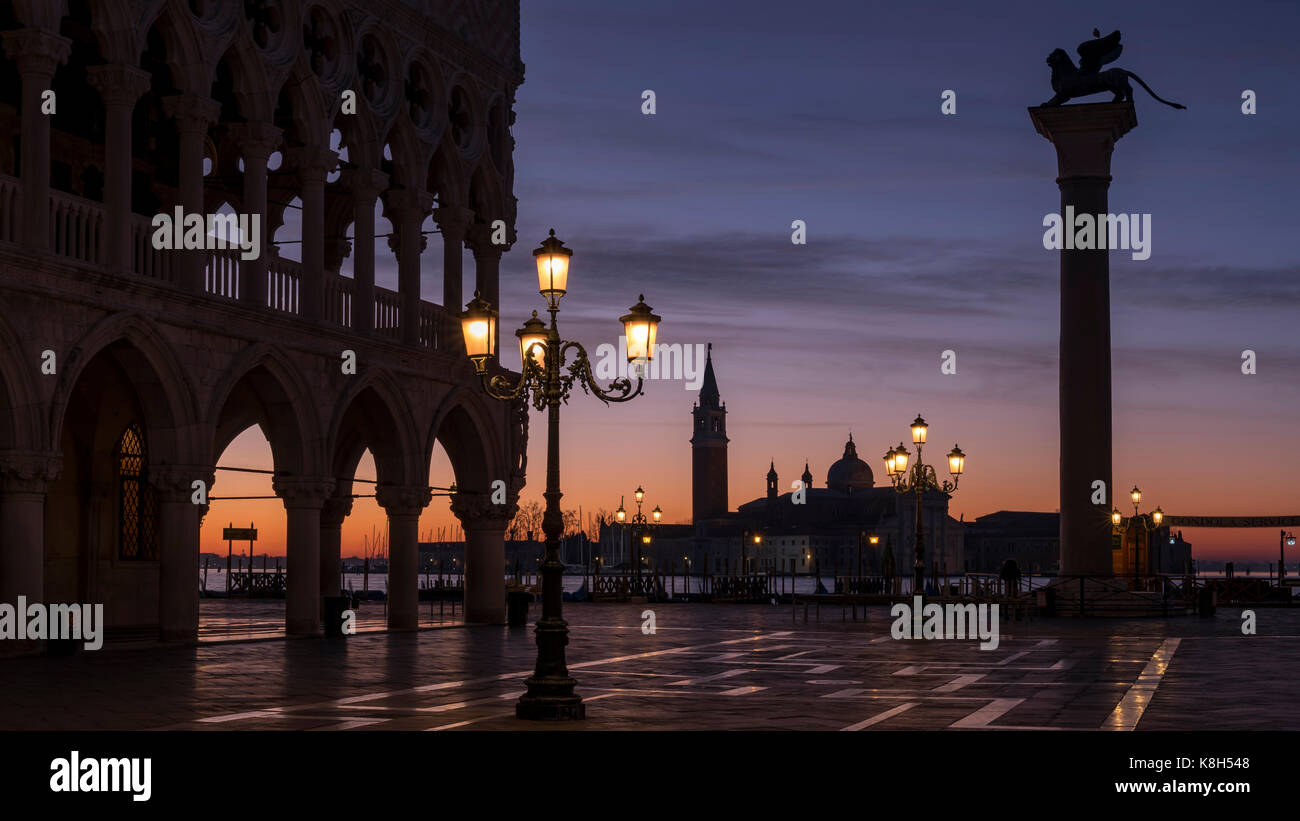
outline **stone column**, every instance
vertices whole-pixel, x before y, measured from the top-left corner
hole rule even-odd
[[[287,565],[286,632],[290,635],[317,635],[321,630],[320,568],[321,511],[334,490],[334,481],[330,479],[290,479],[277,477],[273,482],[274,492],[283,499],[287,514]]]
[[[421,232],[423,222],[430,212],[433,200],[432,196],[422,191],[408,188],[389,191],[386,200],[386,212],[396,235],[390,239],[390,247],[398,254],[399,288],[401,304],[399,321],[402,341],[407,344],[419,344],[419,308],[421,296],[420,267],[420,258],[425,246],[425,239]]]
[[[1109,277],[1108,250],[1064,249],[1060,256],[1061,308],[1060,351],[1060,573],[1110,575],[1112,571],[1109,511],[1116,501],[1116,489],[1112,484],[1112,444]],[[1115,142],[1137,125],[1134,105],[1129,102],[1029,108],[1036,130],[1056,146],[1062,220],[1070,206],[1075,214],[1107,214],[1110,161]],[[1106,505],[1093,504],[1093,482],[1105,482]],[[1075,226],[1066,224],[1062,230],[1073,235]]]
[[[460,521],[465,532],[465,588],[464,593],[465,621],[471,623],[502,624],[506,623],[504,533],[517,509],[514,493],[508,497],[508,504],[492,504],[488,493],[459,493],[452,499],[452,511]]]
[[[194,504],[192,482],[201,478],[210,488],[214,480],[211,468],[191,468],[169,467],[149,470],[149,479],[157,494],[159,527],[160,563],[159,596],[159,638],[163,641],[196,641],[199,622],[199,598],[198,593],[201,507]]]
[[[493,244],[491,240],[491,230],[488,224],[476,224],[469,229],[468,240],[475,259],[475,288],[495,309],[500,310],[499,282],[499,270],[501,255],[508,246]],[[500,323],[497,324],[497,352],[500,353]]]
[[[232,130],[243,160],[243,213],[258,217],[261,252],[253,259],[240,261],[239,297],[242,303],[250,307],[263,308],[268,306],[268,293],[267,274],[271,233],[267,217],[268,160],[282,139],[282,130],[270,124],[253,122],[235,125]]]
[[[320,557],[319,586],[321,596],[337,596],[340,592],[341,534],[341,525],[352,510],[353,502],[351,495],[345,496],[335,495],[328,499],[321,513]]]
[[[16,64],[22,79],[21,139],[22,229],[22,244],[34,250],[48,250],[50,246],[49,193],[51,164],[50,145],[50,117],[41,112],[43,92],[52,89],[52,80],[57,67],[66,61],[70,53],[71,40],[41,29],[28,28],[3,33],[3,46],[6,53]]]
[[[431,498],[431,490],[427,487],[401,487],[380,485],[376,490],[377,502],[389,515],[388,630],[411,630],[418,628],[418,522],[420,514]]]
[[[344,172],[344,180],[354,197],[353,252],[353,268],[354,286],[352,318],[354,330],[368,333],[374,330],[375,275],[374,236],[374,208],[377,197],[388,185],[388,176],[374,169],[352,169]]]
[[[302,187],[300,194],[302,205],[302,241],[301,245],[302,277],[299,288],[299,315],[306,319],[319,320],[324,316],[324,252],[325,206],[324,188],[326,176],[337,164],[337,154],[331,150],[312,146],[294,149],[292,156]]]
[[[175,121],[179,136],[178,171],[180,204],[186,214],[204,214],[204,177],[203,173],[204,145],[210,125],[218,120],[221,106],[215,100],[191,94],[181,94],[164,98],[164,112]],[[179,251],[180,262],[177,283],[184,290],[201,293],[206,289],[204,270],[207,262],[207,250]]]
[[[473,211],[455,206],[444,206],[434,210],[433,215],[441,233],[443,242],[443,305],[449,312],[458,313],[464,309],[467,302],[464,298],[463,289],[463,245],[472,222]]]
[[[88,67],[88,82],[99,91],[106,112],[105,155],[104,221],[102,237],[101,259],[106,266],[118,272],[134,271],[132,224],[132,112],[137,101],[150,87],[151,75],[138,68],[120,63]]]
[[[0,453],[0,602],[16,605],[18,596],[22,595],[32,602],[44,602],[44,507],[49,484],[57,478],[62,468],[62,455],[57,453],[11,451]],[[41,643],[37,641],[0,641],[0,655],[22,654],[41,651]]]

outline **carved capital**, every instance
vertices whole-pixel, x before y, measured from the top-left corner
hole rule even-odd
[[[198,466],[166,465],[164,466],[151,466],[148,472],[148,480],[162,502],[191,503],[194,491],[193,482],[197,480],[203,481],[210,492],[215,480],[215,474],[210,467]]]
[[[445,206],[434,209],[432,214],[444,238],[444,242],[454,243],[463,242],[469,229],[472,224],[474,212],[469,209],[453,206]]]
[[[354,499],[350,496],[340,496],[334,495],[325,501],[321,514],[321,527],[340,527],[342,523],[352,511]]]
[[[322,509],[335,490],[335,480],[328,479],[274,477],[273,482],[273,489],[276,495],[281,497],[286,509],[303,508]]]
[[[47,30],[33,28],[27,28],[3,32],[3,47],[6,54],[16,62],[20,75],[48,78],[52,77],[59,65],[63,64],[70,54],[72,41]]]
[[[434,199],[432,195],[424,191],[412,188],[389,189],[384,196],[385,215],[395,227],[402,222],[412,222],[418,227],[431,212]]]
[[[137,67],[120,64],[105,64],[87,68],[87,79],[90,85],[98,91],[106,107],[132,107],[150,87],[151,75]]]
[[[0,455],[0,492],[11,493],[43,494],[62,471],[62,454],[55,452],[25,451],[2,451]]]
[[[497,244],[492,242],[492,236],[494,232],[490,223],[477,223],[470,226],[466,232],[465,243],[472,251],[476,260],[484,260],[499,259],[503,253],[511,247],[516,238],[513,227],[507,225],[506,232],[506,244]]]
[[[347,189],[351,191],[356,201],[369,201],[373,206],[373,201],[388,187],[389,181],[388,175],[374,169],[362,168],[343,170],[341,181]]]
[[[328,173],[336,167],[338,154],[331,150],[317,146],[301,146],[287,152],[287,158],[293,165],[300,179],[305,183],[310,182],[323,183]]]
[[[230,132],[246,162],[252,159],[266,160],[282,142],[283,130],[269,123],[255,122],[248,122],[230,125]]]
[[[378,485],[376,489],[376,502],[391,516],[419,516],[421,512],[429,503],[432,497],[432,491],[429,487],[409,486]]]
[[[504,530],[515,515],[518,509],[518,490],[509,489],[504,504],[493,504],[491,492],[476,493],[465,491],[456,493],[451,499],[451,510],[460,521],[464,530]]]
[[[179,131],[183,133],[206,133],[210,125],[220,118],[220,103],[209,98],[187,93],[165,97],[163,101],[165,114],[175,122]]]

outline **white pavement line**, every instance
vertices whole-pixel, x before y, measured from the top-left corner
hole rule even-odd
[[[777,658],[778,661],[793,659],[811,652],[819,652],[820,650],[816,651],[810,649],[801,651]]]
[[[692,684],[729,678],[748,673],[755,672],[750,669],[733,669],[716,674],[708,676],[690,679],[685,679],[673,682],[668,682],[667,686],[683,686]]]
[[[734,659],[741,658],[747,654],[740,652],[729,652],[707,659],[702,660],[706,663],[716,663],[728,661]]]
[[[428,728],[424,730],[429,732],[449,730],[492,719],[507,717],[516,715],[513,711],[490,714],[473,719],[469,719]],[[620,694],[621,693],[607,693],[602,695],[584,696],[582,701],[585,703],[601,699]]]
[[[202,718],[197,720],[206,723],[220,723],[242,719],[309,710],[325,709],[402,695],[530,676],[534,671],[530,669],[522,671],[451,682],[446,682],[407,689],[366,694],[331,701],[301,705],[290,705]],[[719,642],[715,641],[702,644],[596,660],[568,665],[570,670],[656,656],[684,653],[730,644],[789,636],[792,631],[780,631],[773,633]]]
[[[1029,654],[1029,651],[1021,651],[1010,655],[995,663],[999,666],[1004,666],[1015,660],[1020,658]]]
[[[445,712],[460,709],[475,705],[496,703],[502,699],[511,698],[518,698],[526,691],[515,691],[488,697],[466,701],[454,702],[448,704],[423,707],[409,708],[414,712]]]
[[[317,728],[323,730],[348,730],[383,723],[389,720],[385,718],[352,718],[344,721],[337,726],[331,727]]]
[[[974,728],[990,728],[990,722],[1000,717],[1026,700],[1022,698],[997,698],[987,705],[949,725],[949,729]]]
[[[892,636],[884,636],[871,640],[870,644],[881,643],[894,640]]]
[[[843,665],[831,664],[821,664],[802,672],[808,674],[817,675],[827,673],[840,668]]]
[[[908,710],[918,705],[914,702],[908,702],[889,709],[858,723],[840,729],[843,731],[858,731],[875,724],[891,718]]]
[[[744,638],[728,640],[720,642],[717,644],[729,645],[747,642],[757,641],[774,638],[783,638],[792,634],[792,631],[779,631],[771,634],[763,634]]]
[[[968,674],[966,675],[961,675],[947,684],[934,688],[931,692],[953,692],[961,689],[968,685],[981,680],[985,674]]]
[[[197,719],[201,723],[220,723],[251,718],[257,718],[274,716],[283,717],[284,714],[277,710],[257,710]]]
[[[768,688],[764,686],[755,686],[751,685],[722,691],[719,695],[726,696],[735,696],[751,694]]]
[[[1150,702],[1180,643],[1180,638],[1169,638],[1164,641],[1152,656],[1135,682],[1129,689],[1100,728],[1106,730],[1133,731],[1137,725]]]

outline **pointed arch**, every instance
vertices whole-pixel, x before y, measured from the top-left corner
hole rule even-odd
[[[239,433],[256,423],[260,426],[270,442],[276,473],[298,476],[319,475],[321,433],[312,393],[299,374],[300,370],[282,351],[267,342],[250,347],[232,362],[213,391],[206,418],[210,425],[213,436],[206,463],[211,463]]]

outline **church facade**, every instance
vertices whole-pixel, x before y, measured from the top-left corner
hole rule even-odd
[[[735,511],[728,510],[729,495],[727,409],[721,398],[710,350],[701,391],[692,410],[692,481],[693,517],[690,535],[656,537],[650,549],[657,566],[667,567],[670,561],[680,567],[689,556],[694,572],[728,573],[774,571],[789,574],[853,575],[859,572],[878,575],[890,562],[885,553],[892,552],[895,573],[909,575],[914,562],[915,496],[898,494],[889,483],[877,485],[872,468],[860,457],[851,434],[843,447],[842,455],[830,464],[823,484],[818,486],[807,462],[797,484],[792,480],[784,486],[774,460],[766,476],[766,495],[741,503]],[[925,494],[922,505],[926,571],[959,572],[964,568],[962,525],[948,516],[948,494],[934,492]],[[879,537],[876,546],[869,543],[872,535]]]

